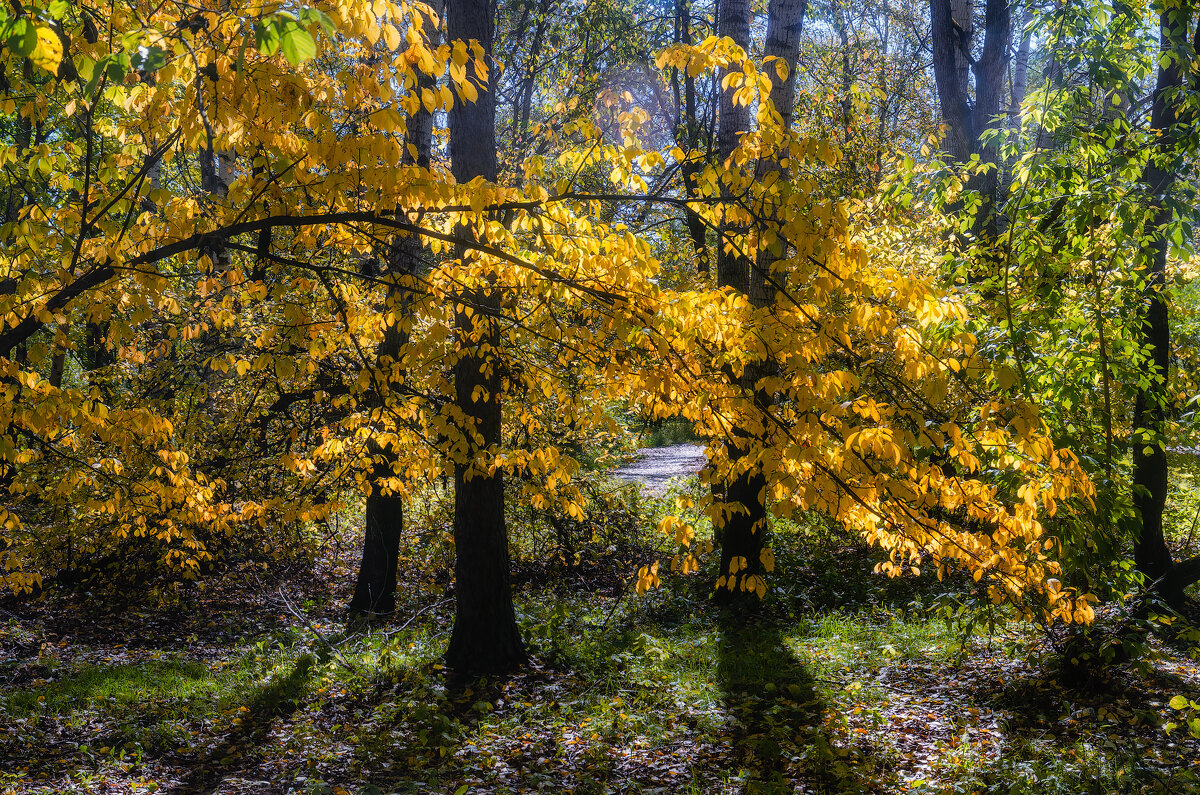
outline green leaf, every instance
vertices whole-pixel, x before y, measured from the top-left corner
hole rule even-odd
[[[124,79],[131,69],[131,61],[130,56],[126,53],[113,53],[106,67],[105,71],[110,82],[115,83],[121,83]]]
[[[274,55],[280,48],[280,35],[277,25],[277,20],[271,19],[265,22],[261,21],[254,23],[254,28],[256,47],[261,54],[268,57]]]
[[[37,36],[36,27],[26,18],[20,18],[12,21],[7,34],[7,46],[14,54],[20,57],[27,57],[32,54],[37,45]]]
[[[297,66],[316,55],[316,43],[310,34],[295,20],[284,20],[280,27],[282,28],[280,47],[285,57],[292,66]]]
[[[1181,710],[1187,707],[1188,702],[1187,698],[1182,695],[1176,695],[1170,700],[1169,705],[1172,709]]]
[[[155,72],[167,64],[168,52],[156,46],[144,46],[138,48],[132,55],[130,61],[132,67],[138,71],[149,72]]]
[[[85,89],[87,95],[93,95],[99,83],[103,77],[107,77],[110,83],[121,83],[131,68],[130,56],[126,53],[111,53],[98,60],[93,68],[91,77]]]

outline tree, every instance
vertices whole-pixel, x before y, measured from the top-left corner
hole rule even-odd
[[[1165,599],[1176,608],[1183,608],[1184,588],[1200,579],[1200,557],[1175,563],[1164,536],[1163,514],[1168,488],[1166,420],[1170,404],[1171,347],[1166,272],[1171,245],[1170,232],[1181,219],[1172,196],[1185,158],[1195,152],[1194,126],[1199,116],[1196,97],[1200,89],[1200,75],[1194,63],[1200,51],[1200,27],[1194,3],[1164,3],[1160,12],[1158,72],[1150,109],[1150,137],[1153,145],[1140,179],[1147,203],[1141,235],[1140,267],[1143,284],[1139,317],[1142,364],[1138,377],[1132,420],[1132,495],[1142,523],[1133,550],[1138,568]]]
[[[723,602],[754,594],[764,569],[763,554],[768,524],[766,506],[767,482],[755,457],[756,436],[761,436],[763,430],[734,426],[725,442],[731,471],[714,506],[714,522],[717,527],[721,554],[715,598]],[[792,114],[797,56],[807,3],[803,0],[777,0],[769,5],[764,58],[776,71],[769,98],[773,124],[768,131],[774,151],[786,150]],[[774,305],[777,284],[771,270],[773,259],[768,248],[760,249],[756,262],[743,253],[739,236],[747,231],[730,225],[723,226],[717,258],[717,283],[749,297],[750,306],[769,313]],[[736,173],[740,166],[733,158],[740,134],[749,127],[748,101],[743,105],[732,90],[722,93],[720,109],[719,154],[727,169]],[[730,367],[729,376],[764,415],[770,412],[771,394],[758,385],[771,371],[770,361],[747,361],[740,373]],[[749,37],[749,10],[734,3],[722,4],[721,31],[745,51]],[[783,173],[777,158],[765,157],[759,161],[754,178],[768,183]],[[764,202],[761,221],[777,223],[776,209]],[[737,73],[727,66],[722,82]]]
[[[994,208],[997,200],[996,191],[999,184],[997,146],[994,140],[985,144],[981,137],[1002,109],[1004,81],[1009,59],[1009,47],[1012,31],[1009,0],[986,0],[984,19],[984,43],[977,59],[973,52],[974,27],[973,8],[971,0],[930,0],[932,31],[933,65],[943,117],[948,127],[946,150],[951,162],[961,166],[978,154],[980,166],[971,173],[968,189],[978,192],[980,206],[974,210],[973,233],[991,238],[995,234]]]
[[[502,472],[490,460],[501,443],[502,352],[496,315],[501,311],[499,292],[486,276],[453,295],[458,340],[454,370],[455,401],[463,445],[455,455],[455,623],[446,655],[448,666],[464,674],[508,672],[526,659],[512,603]],[[494,90],[484,69],[490,69],[495,9],[489,0],[451,0],[447,8],[447,36],[453,42],[477,41],[485,56],[476,64],[475,101],[454,103],[449,118],[452,171],[459,184],[497,180]],[[455,256],[465,260],[469,253],[460,244]],[[469,226],[459,228],[464,237],[473,234]]]
[[[782,517],[820,510],[888,551],[887,570],[962,566],[1029,614],[1088,620],[1088,599],[1058,586],[1042,519],[1090,494],[1075,458],[1055,444],[1032,406],[998,391],[958,303],[912,263],[935,261],[928,247],[893,248],[898,235],[827,186],[842,156],[825,136],[792,134],[790,89],[801,4],[779,2],[768,10],[769,61],[747,58],[749,22],[726,18],[746,47],[716,37],[669,48],[658,61],[687,75],[722,73],[726,92],[721,161],[697,168],[693,192],[670,193],[684,155],[669,147],[670,124],[633,105],[632,70],[612,64],[614,90],[599,89],[596,112],[569,113],[553,158],[535,152],[512,183],[498,177],[491,9],[475,2],[449,8],[449,41],[433,49],[406,7],[354,2],[318,11],[156,6],[151,25],[112,39],[88,42],[89,12],[53,6],[68,17],[67,53],[83,75],[57,81],[44,105],[5,100],[0,111],[55,126],[36,169],[47,176],[8,226],[0,304],[1,454],[6,463],[5,564],[9,584],[29,591],[84,545],[89,559],[130,556],[182,576],[197,576],[222,554],[322,523],[357,493],[397,497],[454,469],[457,609],[446,661],[463,673],[510,670],[524,659],[508,581],[505,482],[532,507],[582,517],[570,446],[555,441],[612,425],[611,403],[624,400],[654,417],[681,413],[715,441],[712,470],[729,547],[723,591],[762,594],[772,558],[761,546],[767,509]],[[53,330],[106,324],[106,345],[119,362],[108,394],[66,368],[53,386]],[[717,288],[664,272],[662,257],[689,214],[722,233]],[[404,157],[418,117],[449,111],[452,180]],[[418,236],[441,266],[414,278],[363,266],[403,235]],[[219,151],[236,154],[223,191],[202,184]],[[693,530],[674,525],[686,568],[694,568]],[[668,75],[637,95],[667,95]],[[66,58],[38,46],[55,74]]]
[[[392,480],[401,476],[397,469],[401,461],[400,451],[373,441],[370,450],[372,461],[365,504],[363,554],[349,610],[364,613],[389,613],[394,611],[399,547],[404,531],[404,497]],[[379,421],[386,427],[385,416],[395,410],[395,392],[403,383],[405,376],[404,350],[409,338],[405,325],[410,323],[413,283],[419,268],[422,246],[420,236],[405,234],[392,241],[386,252],[386,275],[389,280],[383,311],[385,320],[383,338],[377,349],[376,399],[374,408],[380,412]],[[401,164],[427,170],[431,168],[433,114],[422,105],[406,118],[406,144]],[[421,13],[421,33],[431,50],[439,45],[442,4],[434,0]],[[436,80],[423,73],[417,77],[417,92],[434,91]]]

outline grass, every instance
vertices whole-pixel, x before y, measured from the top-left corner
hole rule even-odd
[[[641,447],[660,447],[688,443],[698,443],[702,440],[696,433],[692,424],[681,417],[648,422],[641,436]]]
[[[1200,675],[1187,657],[1166,649],[1149,677],[1125,670],[1088,690],[1059,683],[1035,630],[997,616],[992,628],[964,641],[960,622],[941,607],[969,597],[969,584],[873,576],[874,557],[821,524],[778,525],[776,560],[788,574],[758,611],[743,614],[718,611],[707,602],[703,577],[666,577],[663,587],[642,598],[582,579],[527,578],[517,608],[532,665],[512,679],[457,686],[447,681],[439,661],[451,624],[449,605],[429,579],[407,591],[403,617],[365,633],[349,631],[341,620],[336,585],[304,602],[303,617],[260,635],[264,616],[280,608],[264,597],[227,607],[237,615],[223,620],[219,602],[170,618],[174,641],[145,629],[135,649],[102,626],[86,642],[56,643],[50,613],[31,612],[0,627],[0,790],[10,792],[182,791],[355,793],[516,791],[734,793],[810,792],[951,793],[1115,792],[1182,793],[1200,790],[1200,744],[1162,727],[1173,715],[1166,703],[1175,692],[1198,698]],[[641,509],[651,520],[668,507],[652,501]],[[205,636],[205,625],[236,628]]]

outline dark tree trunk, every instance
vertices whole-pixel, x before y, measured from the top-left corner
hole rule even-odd
[[[66,349],[69,344],[69,325],[65,323],[59,323],[54,340],[54,352],[51,359],[51,366],[48,381],[54,388],[61,388],[65,369],[66,355]]]
[[[984,164],[996,164],[999,152],[994,144],[983,146],[980,137],[1001,111],[1012,30],[1009,0],[986,0],[984,43],[978,59],[972,57],[973,15],[970,0],[930,0],[934,74],[943,118],[948,128],[945,150],[953,163],[964,164],[977,153]],[[999,202],[997,169],[992,168],[972,176],[967,185],[967,189],[979,192],[982,201],[973,221],[973,234],[990,238],[995,229],[995,211]],[[974,73],[974,100],[970,95],[970,72]]]
[[[683,96],[679,98],[677,89],[676,103],[679,109],[679,117],[676,121],[676,141],[689,153],[696,152],[700,143],[700,126],[695,79],[685,71],[682,76]],[[708,276],[709,271],[709,261],[707,252],[706,227],[698,214],[690,209],[685,212],[685,220],[700,275]],[[686,45],[692,45],[690,0],[675,0],[676,30],[676,41]],[[690,160],[681,167],[685,198],[692,199],[698,197],[698,186],[696,176],[700,169],[700,164]],[[677,88],[680,80],[679,70],[674,70],[673,80]]]
[[[404,528],[404,499],[397,495],[386,495],[375,491],[378,478],[373,476],[372,493],[367,497],[366,507],[364,548],[354,594],[349,606],[352,612],[368,614],[382,614],[394,612],[396,605],[395,595],[396,589],[398,551]]]
[[[397,563],[404,530],[404,499],[386,488],[385,481],[398,475],[395,471],[397,452],[390,447],[372,443],[370,450],[373,460],[365,509],[364,546],[354,594],[349,606],[352,613],[392,613],[396,606]],[[388,258],[386,275],[389,281],[384,315],[395,320],[387,325],[377,355],[377,408],[381,413],[380,421],[390,410],[396,385],[404,376],[403,350],[408,341],[403,319],[408,315],[409,294],[403,280],[417,272],[422,247],[419,237],[407,236],[393,242]],[[406,121],[406,145],[402,163],[430,168],[432,148],[432,115],[420,106]],[[433,48],[440,44],[440,35],[431,17],[423,16],[424,35]],[[433,88],[437,82],[422,72],[416,88]],[[428,4],[433,14],[440,17],[443,4],[434,0]]]
[[[841,128],[840,133],[843,144],[848,144],[852,133],[852,100],[853,76],[852,72],[849,21],[847,7],[849,0],[836,0],[833,4],[833,13],[834,25],[839,38],[841,67]]]
[[[1142,273],[1144,281],[1140,333],[1144,357],[1137,388],[1133,416],[1132,482],[1133,502],[1141,517],[1141,529],[1135,544],[1135,564],[1150,581],[1165,580],[1174,593],[1163,595],[1182,597],[1181,577],[1172,575],[1173,559],[1165,540],[1163,522],[1169,471],[1165,448],[1166,421],[1169,398],[1170,334],[1166,288],[1166,268],[1169,251],[1167,228],[1175,217],[1168,200],[1177,182],[1182,156],[1181,145],[1190,125],[1179,117],[1182,90],[1186,81],[1179,53],[1188,49],[1192,10],[1189,5],[1185,14],[1181,9],[1163,13],[1160,23],[1160,51],[1177,54],[1159,68],[1151,110],[1150,133],[1155,145],[1141,180],[1150,205],[1143,230]],[[1189,60],[1195,57],[1194,42]]]
[[[500,341],[499,329],[492,314],[500,309],[499,293],[485,286],[461,292],[456,298],[456,321],[459,357],[454,366],[456,404],[466,418],[464,460],[455,461],[455,506],[454,533],[456,549],[455,621],[446,655],[447,665],[459,674],[502,673],[518,668],[526,658],[513,610],[502,474],[480,465],[482,457],[501,442],[501,363],[497,357]],[[494,87],[480,84],[476,103],[456,103],[449,114],[452,173],[459,184],[480,176],[492,182],[497,178]],[[490,60],[494,31],[494,8],[488,0],[452,0],[447,5],[447,33],[449,41],[476,39],[488,55],[491,81],[497,78]],[[468,255],[461,247],[458,256]]]
[[[948,128],[945,146],[947,153],[954,162],[965,162],[975,150],[978,140],[970,104],[968,75],[965,65],[969,63],[973,27],[971,3],[958,0],[930,0],[931,30],[935,78],[943,119]]]
[[[745,568],[730,576],[732,561],[741,558],[747,535],[739,526],[749,521],[748,512],[754,507],[744,507],[736,501],[746,496],[750,489],[748,475],[722,482],[713,477],[711,484],[713,502],[722,511],[714,516],[714,539],[721,549],[721,560],[714,600],[722,604],[741,597],[743,593],[739,586],[749,570]],[[749,130],[749,107],[735,105],[732,98],[735,91],[718,87],[717,153],[719,162],[727,165],[731,173],[736,167],[729,161],[741,134]],[[738,251],[731,248],[730,235],[744,231],[723,221],[718,234],[716,257],[716,284],[746,294],[749,288],[749,261]],[[748,0],[723,0],[718,5],[716,22],[719,35],[730,38],[745,50],[749,48],[750,8]],[[725,442],[731,464],[740,461],[748,452],[744,435],[739,428],[733,428]],[[731,65],[720,72],[718,79],[723,83],[725,76],[742,71],[740,65]],[[741,377],[728,369],[725,376],[736,384]],[[730,190],[723,188],[723,196],[731,200]]]
[[[1014,32],[1019,32],[1021,36],[1020,43],[1013,62],[1008,118],[1009,127],[1015,129],[1019,126],[1021,106],[1024,100],[1027,89],[1028,70],[1032,36],[1032,30],[1029,26],[1031,15],[1028,9],[1024,5],[1014,23]]]

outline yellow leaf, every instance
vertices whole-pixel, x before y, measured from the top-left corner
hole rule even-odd
[[[765,571],[769,573],[773,572],[775,564],[775,560],[772,549],[766,546],[760,553],[760,560]]]
[[[63,57],[63,47],[61,39],[51,28],[40,25],[37,29],[37,44],[29,59],[36,65],[53,74],[56,74]]]
[[[402,40],[400,35],[396,28],[391,23],[386,23],[381,28],[381,34],[385,44],[388,49],[393,51],[398,48]]]
[[[438,106],[438,97],[434,92],[427,88],[421,88],[421,102],[427,112],[432,113]]]

